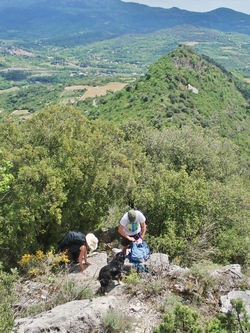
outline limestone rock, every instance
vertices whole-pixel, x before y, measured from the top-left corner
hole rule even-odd
[[[113,296],[108,296],[106,297],[100,297],[92,300],[72,301],[56,307],[49,311],[40,314],[32,318],[32,317],[20,319],[16,321],[18,328],[18,333],[33,333],[48,332],[52,333],[57,332],[65,333],[72,332],[81,332],[88,333],[99,332],[98,328],[101,326],[103,316],[108,310],[117,306],[117,299]]]
[[[227,294],[228,295],[222,296],[221,297],[221,312],[224,313],[228,313],[232,308],[230,301],[233,300],[241,299],[242,300],[246,310],[247,313],[250,317],[250,290],[243,291],[239,291],[232,291]]]

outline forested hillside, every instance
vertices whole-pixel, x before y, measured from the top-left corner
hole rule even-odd
[[[250,232],[249,125],[249,96],[248,85],[208,58],[198,54],[186,46],[180,46],[151,65],[145,76],[129,82],[124,88],[116,93],[109,91],[107,96],[90,98],[70,106],[49,104],[21,122],[13,115],[1,118],[0,131],[0,289],[3,295],[0,305],[0,325],[4,326],[3,332],[10,332],[14,324],[14,281],[21,279],[36,279],[40,271],[51,286],[57,279],[57,272],[68,260],[66,254],[57,254],[57,243],[67,230],[78,230],[85,233],[94,232],[99,238],[98,251],[111,249],[102,236],[107,229],[112,246],[121,247],[117,229],[122,214],[130,208],[140,209],[146,216],[148,224],[146,238],[152,251],[168,254],[171,263],[183,266],[240,264],[245,272],[249,271],[250,253],[249,236]],[[74,292],[74,285],[69,284],[65,287]],[[57,293],[65,292],[64,285]]]
[[[223,67],[217,65],[212,59],[198,54],[188,47],[181,45],[179,47],[161,58],[151,66],[145,76],[126,86],[122,91],[98,98],[94,107],[91,100],[86,100],[81,108],[89,118],[94,119],[100,117],[118,123],[127,118],[140,120],[144,119],[148,125],[161,129],[165,127],[175,126],[180,127],[185,125],[196,124],[204,128],[210,128],[217,131],[221,136],[230,138],[240,144],[243,149],[247,147],[250,133],[249,94],[249,86],[235,77]]]
[[[5,266],[14,265],[22,254],[40,249],[46,250],[55,245],[59,235],[68,229],[91,230],[97,231],[104,227],[115,227],[121,213],[132,206],[144,211],[150,222],[149,238],[155,240],[151,243],[173,257],[181,257],[184,262],[198,256],[225,263],[237,260],[244,264],[248,262],[248,240],[249,161],[249,113],[247,88],[230,73],[218,66],[209,58],[199,55],[186,46],[179,46],[150,67],[146,75],[129,84],[123,90],[95,99],[95,105],[91,98],[79,104],[78,109],[65,106],[48,106],[25,121],[20,123],[13,117],[4,118],[0,128],[1,152],[1,196],[0,200],[1,222],[1,253]],[[226,243],[229,237],[233,243],[229,250]],[[239,242],[246,245],[239,250]]]
[[[243,77],[248,81],[249,73],[250,16],[226,8],[222,8],[206,13],[199,13],[186,11],[175,8],[167,9],[150,7],[134,3],[125,3],[119,0],[95,1],[85,1],[69,0],[63,1],[33,0],[17,1],[1,1],[0,8],[0,120],[7,114],[15,112],[33,114],[49,104],[76,105],[81,96],[77,93],[65,102],[64,93],[64,88],[69,86],[88,85],[98,86],[113,81],[126,82],[146,73],[149,66],[157,61],[160,57],[173,50],[180,44],[186,44],[192,46],[195,51],[208,56],[231,72],[237,73],[237,77]]]
[[[231,141],[221,137],[211,130],[192,125],[188,126],[166,128],[161,131],[147,127],[143,120],[122,122],[118,127],[111,123],[99,120],[88,120],[77,111],[68,108],[50,107],[23,123],[18,124],[10,120],[3,123],[0,128],[1,150],[1,198],[0,202],[1,260],[5,267],[15,266],[23,254],[41,250],[46,251],[56,246],[57,241],[66,230],[72,229],[97,232],[103,227],[116,227],[121,214],[131,206],[140,209],[148,216],[149,228],[147,238],[154,249],[168,253],[172,259],[178,257],[181,262],[187,264],[197,260],[207,259],[221,263],[237,262],[244,265],[248,264],[249,244],[249,177],[243,173],[239,148]]]
[[[226,32],[238,32],[248,34],[250,33],[250,16],[246,14],[240,13],[229,9],[223,8],[206,13],[190,12],[176,8],[167,9],[159,8],[154,8],[139,4],[133,3],[125,3],[120,0],[108,0],[104,1],[98,0],[93,1],[83,0],[79,1],[75,0],[49,0],[37,0],[15,1],[2,1],[0,5],[0,37],[6,39],[21,39],[24,41],[38,41],[47,44],[60,46],[72,44],[72,39],[75,44],[87,44],[91,42],[110,39],[122,35],[132,33],[147,33],[183,24],[190,24],[206,28],[215,29]]]
[[[250,16],[223,8],[207,13],[193,13],[174,8],[166,10],[115,0],[50,0],[2,0],[0,6],[0,151],[0,291],[3,296],[0,302],[0,332],[10,332],[13,326],[14,310],[14,293],[13,282],[25,278],[36,278],[39,271],[35,266],[47,258],[50,262],[51,271],[45,268],[50,286],[57,278],[56,274],[67,258],[56,253],[57,243],[67,230],[78,230],[85,233],[94,232],[100,240],[98,251],[111,250],[103,239],[104,231],[108,231],[113,246],[121,247],[117,227],[122,214],[130,208],[140,209],[147,216],[148,227],[146,238],[152,251],[166,253],[171,263],[186,266],[205,263],[220,264],[240,264],[245,272],[249,272],[250,234],[250,171],[250,107],[249,74]],[[99,95],[92,93],[105,87]],[[85,95],[92,89],[91,98]]]

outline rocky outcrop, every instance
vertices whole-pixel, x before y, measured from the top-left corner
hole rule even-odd
[[[153,253],[145,264],[150,273],[142,273],[140,283],[130,284],[123,283],[119,285],[116,281],[109,285],[106,296],[99,294],[100,283],[97,279],[101,267],[107,264],[107,252],[100,253],[93,253],[88,257],[92,265],[87,268],[88,274],[82,274],[78,266],[72,267],[64,277],[80,286],[85,286],[91,289],[94,295],[92,299],[75,300],[55,307],[48,311],[44,311],[35,316],[16,319],[16,333],[35,333],[46,332],[53,333],[58,332],[65,333],[84,332],[99,333],[103,332],[104,318],[109,310],[116,312],[118,317],[124,316],[125,320],[131,323],[131,329],[127,333],[149,333],[160,324],[162,315],[162,305],[171,292],[187,299],[200,296],[203,300],[200,304],[200,310],[211,311],[211,314],[230,311],[230,299],[241,298],[246,305],[246,309],[250,316],[250,291],[241,291],[240,287],[243,282],[246,287],[250,285],[249,278],[243,275],[239,265],[232,265],[212,270],[207,278],[216,281],[214,285],[204,287],[200,278],[192,274],[192,270],[174,265],[170,265],[167,254]],[[30,281],[18,286],[19,300],[17,307],[34,305],[50,300],[53,296],[53,291],[46,284]],[[125,274],[131,270],[134,266],[126,260],[125,265]]]
[[[193,93],[198,94],[198,92],[199,92],[197,88],[194,87],[190,84],[189,84],[185,87],[187,87],[187,89],[192,91]]]
[[[50,311],[38,315],[32,318],[28,318],[20,319],[16,321],[19,333],[35,333],[46,332],[55,333],[59,332],[63,333],[72,332],[82,332],[89,333],[98,332],[103,323],[102,322],[103,315],[110,309],[115,309],[118,305],[118,299],[113,296],[108,296],[106,297],[98,298],[91,300],[85,300],[73,301],[56,307]]]

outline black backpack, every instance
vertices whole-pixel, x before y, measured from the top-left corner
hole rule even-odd
[[[78,245],[80,246],[86,244],[86,238],[84,234],[80,232],[72,231],[68,231],[61,239],[58,243],[58,252],[63,251],[69,248],[73,245]]]

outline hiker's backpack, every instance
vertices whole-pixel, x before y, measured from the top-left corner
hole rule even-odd
[[[129,254],[129,261],[135,264],[137,263],[141,263],[145,261],[149,258],[150,254],[150,250],[148,244],[144,240],[140,243],[133,242],[131,245],[131,250]]]
[[[86,243],[86,238],[84,234],[80,232],[70,231],[68,231],[65,235],[65,236],[61,238],[61,239],[58,243],[58,251],[63,251],[70,247],[74,245],[78,245],[80,246]]]

